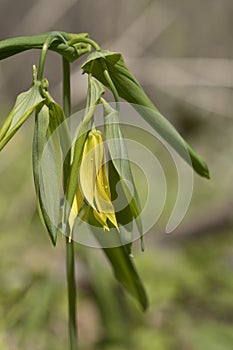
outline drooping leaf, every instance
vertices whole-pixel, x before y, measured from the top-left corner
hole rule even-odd
[[[42,222],[47,229],[54,245],[56,240],[53,230],[50,229],[50,223],[44,215],[44,211],[43,202],[41,201],[40,190],[40,162],[43,152],[44,148],[47,138],[47,134],[49,123],[49,112],[47,106],[43,106],[40,111],[38,108],[35,118],[35,123],[33,139],[32,160],[33,170],[34,182],[36,191],[37,201],[38,210],[40,218]]]
[[[93,52],[88,56],[88,57],[86,61],[82,66],[83,71],[89,74],[91,74],[102,83],[106,86],[109,87],[103,72],[103,67],[100,60],[104,59],[106,64],[109,63],[106,68],[109,68],[109,64],[110,65],[114,66],[119,64],[117,63],[122,59],[122,55],[120,53],[112,52],[108,50],[101,50]]]
[[[111,199],[113,203],[115,209],[115,213],[119,227],[120,233],[120,239],[122,243],[127,248],[128,254],[132,254],[132,243],[133,237],[132,233],[133,229],[133,221],[134,217],[125,194],[121,185],[121,181],[120,177],[113,164],[111,160],[109,160],[108,165],[109,182],[111,195]]]
[[[60,212],[61,204],[61,198],[62,178],[60,177],[61,173],[58,169],[57,158],[57,154],[54,153],[54,148],[52,143],[48,140],[45,146],[42,158],[40,162],[40,175],[39,179],[40,191],[40,199],[42,204],[41,206],[46,225],[51,236],[53,236],[55,243],[57,236],[57,232],[59,231],[61,216],[61,210]]]
[[[54,153],[58,155],[56,156],[57,164],[61,163],[57,171],[61,171],[63,167],[64,182],[63,180],[64,190],[65,190],[67,185],[67,181],[69,174],[70,170],[71,154],[71,140],[70,133],[68,125],[67,120],[63,111],[59,104],[53,101],[49,105],[49,110],[50,120],[48,132],[51,137],[51,141],[53,144]],[[60,152],[62,152],[62,158]]]
[[[135,266],[125,246],[120,246],[112,248],[103,248],[104,252],[106,255],[112,266],[115,276],[122,284],[134,298],[136,298],[144,310],[146,310],[148,306],[148,301],[146,293],[142,282],[139,276]]]
[[[141,213],[140,202],[134,182],[133,176],[131,170],[128,154],[124,139],[121,132],[118,115],[118,112],[102,99],[103,103],[104,110],[105,132],[106,140],[111,160],[115,168],[119,175],[124,192],[129,204],[129,206],[135,219],[142,239],[143,231],[141,219],[140,214]],[[133,194],[131,192],[133,188]]]
[[[148,306],[148,301],[144,286],[139,276],[132,258],[129,254],[126,246],[122,245],[119,234],[116,229],[109,232],[100,232],[94,228],[96,227],[100,227],[100,225],[94,217],[93,212],[89,211],[88,220],[93,234],[99,243],[102,248],[112,267],[114,274],[117,279],[126,289],[140,304],[144,311]],[[110,248],[107,247],[107,243],[112,240],[114,240],[115,246]],[[109,235],[113,235],[112,238],[108,239]]]
[[[45,104],[36,114],[33,144],[33,169],[34,179],[37,197],[39,215],[47,230],[54,245],[56,244],[57,235],[59,222],[60,204],[61,171],[59,171],[60,164],[58,151],[54,146],[54,139],[49,137],[50,116],[49,109]]]
[[[202,157],[197,154],[191,149],[172,125],[166,118],[165,119],[145,93],[140,85],[127,67],[120,53],[116,53],[105,50],[102,50],[89,55],[87,61],[83,64],[82,68],[86,73],[90,73],[103,84],[109,88],[108,82],[106,80],[103,71],[101,60],[105,60],[105,65],[107,68],[113,83],[120,97],[121,97],[133,105],[133,106],[140,114],[177,152],[189,163],[191,162],[194,169],[199,175],[209,178],[209,172],[206,164]]]
[[[104,93],[104,89],[102,85],[98,80],[94,79],[91,77],[89,77],[88,97],[88,106],[90,107],[95,105],[97,101],[98,103],[100,98]]]
[[[36,108],[40,108],[44,103],[45,99],[41,95],[39,82],[34,81],[33,86],[26,92],[21,93],[17,98],[14,106],[7,118],[0,131],[0,152],[22,125],[33,112]]]

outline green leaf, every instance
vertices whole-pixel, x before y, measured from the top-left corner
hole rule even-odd
[[[3,148],[14,135],[17,131],[32,113],[36,108],[40,108],[44,103],[44,98],[41,96],[39,83],[35,81],[32,87],[26,92],[21,93],[17,98],[14,106],[7,118],[0,131],[0,150],[4,149]]]
[[[123,245],[121,241],[120,236],[116,229],[111,229],[111,231],[107,232],[103,230],[95,229],[95,227],[100,227],[100,225],[95,218],[92,211],[90,209],[88,217],[88,220],[90,224],[90,229],[102,248],[112,267],[116,278],[126,289],[140,304],[143,310],[146,310],[148,306],[148,301],[146,293],[142,282],[138,274],[134,263],[132,258],[129,254],[127,247]],[[107,248],[109,242],[114,243],[115,247]]]
[[[120,53],[114,53],[106,50],[102,50],[89,55],[88,60],[83,64],[82,68],[86,73],[91,74],[102,83],[109,88],[108,83],[105,78],[102,67],[101,60],[104,60],[110,76],[120,97],[121,97],[133,105],[133,106],[141,115],[182,157],[190,164],[189,157],[190,157],[193,168],[200,175],[209,178],[209,173],[208,168],[203,158],[194,152],[187,144],[168,120],[164,118],[145,93],[140,85],[127,67]]]
[[[121,185],[119,185],[121,180],[119,175],[116,170],[111,160],[108,163],[109,185],[110,185],[111,199],[114,205],[116,218],[117,218],[117,222],[119,226],[120,232],[120,239],[123,245],[127,248],[128,254],[132,254],[132,241],[133,237],[132,233],[133,227],[133,215],[128,202]]]
[[[43,34],[31,36],[25,36],[6,39],[0,41],[0,60],[4,59],[13,55],[32,49],[42,49],[43,45],[47,38],[52,32],[48,32]],[[90,51],[90,45],[85,43],[80,43],[73,45],[62,43],[58,40],[55,40],[49,48],[49,49],[57,52],[64,56],[67,60],[71,62],[73,61],[82,55]],[[57,32],[64,37],[64,39],[68,41],[73,39],[82,38],[88,38],[88,33],[73,34],[62,32]]]
[[[102,85],[98,80],[94,79],[91,77],[89,77],[89,81],[88,96],[88,103],[89,107],[94,105],[99,102],[100,98],[104,93],[105,91]]]
[[[103,248],[104,252],[111,264],[116,278],[117,278],[128,291],[141,305],[144,311],[148,306],[148,301],[146,293],[142,282],[138,274],[135,266],[132,259],[129,255],[126,246],[118,246],[120,247],[108,248]]]
[[[108,103],[102,99],[104,109],[105,131],[106,140],[111,159],[114,166],[119,175],[124,192],[129,204],[129,206],[133,215],[136,220],[137,226],[140,233],[142,240],[143,231],[141,219],[140,214],[141,212],[139,196],[138,196],[130,166],[128,154],[126,146],[121,131],[120,127],[119,122],[118,112],[111,107]],[[132,196],[131,189],[128,184],[131,184],[133,190],[133,194]],[[142,248],[143,250],[143,243]]]
[[[106,50],[99,50],[101,51],[96,51],[91,53],[88,57],[86,61],[82,66],[82,68],[84,72],[90,74],[94,74],[92,75],[106,86],[109,87],[104,75],[103,70],[102,64],[101,63],[101,59],[105,59],[106,65],[109,61],[109,64],[113,66],[117,65],[121,58],[122,57],[120,53],[113,52]],[[109,65],[107,65],[107,68],[109,68]]]
[[[89,210],[87,217],[89,224],[90,229],[96,239],[99,243],[108,259],[112,267],[114,274],[117,279],[126,289],[141,305],[144,311],[148,305],[148,301],[144,286],[139,275],[138,274],[132,258],[129,251],[129,247],[122,244],[122,241],[118,231],[111,225],[111,230],[107,231],[103,230],[102,226],[96,219],[93,213],[93,210]]]
[[[70,133],[65,115],[62,108],[53,100],[49,105],[49,110],[50,120],[48,132],[51,137],[51,141],[53,141],[53,145],[54,153],[58,155],[56,156],[57,164],[60,164],[57,171],[61,171],[63,166],[64,182],[64,188],[66,188],[67,182],[68,177],[70,172],[71,146],[71,140]],[[61,157],[60,149],[63,155],[63,160]]]
[[[47,106],[45,105],[40,109],[38,108],[36,112],[35,118],[35,122],[33,140],[33,150],[32,154],[33,158],[33,172],[36,190],[37,194],[39,190],[39,177],[40,163],[41,159],[44,149],[44,147],[47,141],[47,133],[49,125],[49,110]]]
[[[56,244],[58,226],[59,222],[60,200],[60,184],[61,180],[57,169],[59,165],[57,162],[57,155],[54,151],[54,146],[48,139],[49,133],[48,133],[50,121],[49,109],[45,104],[36,114],[33,144],[33,172],[38,204],[39,215],[49,234],[53,244]],[[40,166],[42,161],[42,167]]]

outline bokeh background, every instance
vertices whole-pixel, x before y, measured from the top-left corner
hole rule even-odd
[[[137,243],[134,250],[135,262],[143,278],[150,300],[150,308],[144,315],[136,304],[115,281],[107,262],[99,250],[77,246],[76,251],[80,343],[83,350],[142,350],[231,350],[233,346],[233,297],[232,178],[233,122],[232,118],[233,56],[232,36],[233,32],[233,2],[229,0],[138,0],[84,0],[0,0],[0,39],[22,35],[31,35],[56,29],[71,32],[86,32],[104,48],[122,52],[128,65],[158,108],[207,160],[211,173],[210,182],[195,175],[193,198],[188,212],[184,220],[172,235],[166,236],[162,225],[156,225],[145,238],[146,251],[141,253]],[[67,326],[65,263],[64,239],[60,236],[57,248],[53,248],[38,218],[32,177],[31,152],[33,117],[0,154],[0,350],[32,349],[37,350],[68,349]],[[39,51],[24,53],[0,62],[0,125],[12,106],[18,92],[27,90],[31,82],[32,65],[38,63]],[[50,82],[52,96],[61,100],[61,73],[60,58],[54,53],[50,53],[46,67],[46,75]],[[74,108],[82,105],[86,89],[79,62],[72,65],[72,81]]]

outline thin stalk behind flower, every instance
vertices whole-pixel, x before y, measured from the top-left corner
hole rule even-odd
[[[67,278],[68,300],[68,313],[69,321],[68,326],[70,346],[70,350],[78,350],[78,331],[76,316],[76,293],[75,270],[75,261],[74,244],[67,236],[66,243],[66,268]],[[70,82],[70,67],[68,61],[63,62],[63,90],[64,114],[68,119],[72,111],[71,110]],[[65,58],[62,59],[65,60]]]

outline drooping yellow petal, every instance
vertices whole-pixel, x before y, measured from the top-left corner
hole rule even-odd
[[[109,228],[107,224],[107,218],[105,214],[106,213],[99,213],[97,210],[93,209],[93,212],[94,216],[96,219],[101,225],[104,229],[105,230],[109,231]]]
[[[73,203],[72,208],[73,213],[77,216],[82,206],[83,202],[83,200],[84,198],[79,186],[78,186],[74,199]]]
[[[100,164],[103,152],[102,147],[100,144],[101,140],[99,138],[99,132],[96,130],[91,130],[88,135],[84,147],[83,155],[81,164],[80,169],[80,183],[81,189],[84,194],[85,198],[90,206],[96,210],[94,199],[94,193],[96,178],[96,170]]]
[[[78,186],[74,199],[71,210],[69,219],[70,231],[71,233],[72,231],[76,217],[77,217],[82,206],[84,198],[81,191],[79,186]],[[71,240],[71,237],[70,238]]]
[[[118,226],[115,214],[115,211],[111,200],[111,196],[110,189],[107,177],[106,168],[106,163],[104,163],[97,174],[95,192],[95,200],[97,208],[99,212],[106,216],[106,218],[110,220],[114,226],[118,229]]]

